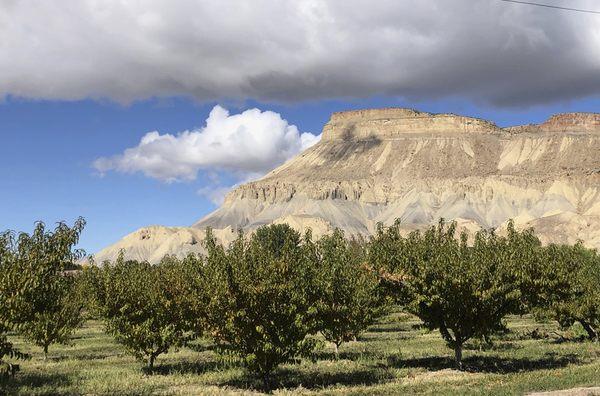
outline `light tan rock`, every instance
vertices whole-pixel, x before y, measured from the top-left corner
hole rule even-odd
[[[582,113],[560,114],[541,124],[502,129],[487,121],[449,114],[431,114],[405,109],[379,109],[334,113],[324,128],[320,142],[258,180],[241,186],[229,193],[222,207],[195,223],[189,235],[211,226],[223,237],[230,237],[239,228],[251,231],[264,224],[286,222],[301,230],[311,227],[317,235],[338,227],[350,234],[371,234],[378,222],[390,224],[399,217],[406,231],[427,227],[441,218],[458,221],[460,227],[471,232],[481,227],[504,229],[508,220],[513,218],[519,227],[534,227],[543,242],[574,242],[579,239],[589,246],[600,248],[600,114]],[[129,236],[119,243],[139,255],[155,258],[172,248],[175,253],[195,250],[185,243],[188,234],[177,228],[178,245],[170,233],[157,233],[157,243],[138,250],[136,237],[129,243]]]
[[[182,258],[189,254],[204,253],[202,242],[205,237],[205,230],[191,227],[168,227],[156,226],[144,227],[126,236],[116,243],[102,250],[94,255],[94,262],[101,266],[105,261],[114,262],[122,251],[126,259],[146,260],[152,263],[157,263],[166,255],[173,255]],[[224,243],[230,243],[236,237],[236,232],[230,228],[215,230],[215,236]]]

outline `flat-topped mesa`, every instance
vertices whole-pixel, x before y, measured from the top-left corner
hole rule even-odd
[[[388,108],[384,109],[374,109],[340,112],[334,113],[328,123],[323,127],[322,141],[344,140],[388,139],[408,135],[447,134],[482,133],[488,133],[501,132],[501,129],[491,122],[479,119],[451,114],[434,114],[401,108]]]
[[[534,124],[505,128],[505,130],[513,134],[524,133],[547,132],[552,133],[600,133],[600,113],[587,113],[579,112],[577,113],[564,113],[554,115],[544,122],[540,124]]]
[[[600,113],[564,113],[551,116],[549,119],[540,125],[540,129],[543,131],[554,132],[600,132]]]
[[[335,113],[325,127],[321,141],[257,180],[239,186],[230,192],[220,208],[196,222],[192,228],[147,228],[134,233],[96,255],[96,263],[117,259],[122,249],[127,258],[159,262],[166,253],[180,256],[203,252],[204,229],[211,227],[216,238],[226,246],[237,236],[236,229],[251,232],[261,225],[287,223],[302,233],[310,227],[315,238],[338,227],[348,235],[373,235],[379,223],[390,225],[400,218],[403,233],[437,224],[440,218],[458,222],[458,227],[472,233],[481,228],[495,228],[500,233],[506,232],[508,219],[513,219],[517,227],[525,229],[533,228],[543,243],[575,243],[580,239],[587,247],[600,248],[600,114],[582,113],[559,114],[542,123],[501,129],[486,121],[447,114],[436,115],[407,109],[392,108],[377,110],[364,110]]]

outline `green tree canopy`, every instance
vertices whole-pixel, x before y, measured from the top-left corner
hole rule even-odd
[[[153,369],[156,358],[170,349],[180,347],[199,333],[199,327],[196,315],[196,304],[190,297],[189,293],[192,283],[192,278],[198,276],[197,272],[192,273],[190,260],[182,261],[172,258],[167,258],[158,265],[124,259],[122,254],[114,264],[105,263],[101,269],[90,269],[88,274],[96,302],[97,309],[105,322],[107,331],[135,357],[146,362],[149,369]]]
[[[321,332],[327,340],[335,345],[336,356],[339,346],[343,343],[354,339],[380,316],[385,312],[386,303],[378,276],[366,265],[366,253],[365,246],[358,241],[348,241],[341,230],[335,230],[333,234],[323,236],[316,245],[317,273],[315,288],[318,292],[318,315]]]
[[[527,259],[535,255],[534,249],[539,249],[540,244],[529,231],[519,234],[510,223],[508,237],[499,237],[493,232],[483,231],[477,233],[471,246],[465,233],[457,240],[455,223],[447,226],[442,220],[439,225],[424,232],[412,232],[406,239],[400,235],[398,224],[386,229],[381,227],[371,242],[370,262],[392,286],[392,290],[407,310],[420,318],[429,329],[438,329],[446,342],[454,350],[457,366],[462,369],[462,351],[464,343],[474,337],[486,337],[502,326],[501,320],[508,314],[521,312],[524,307],[523,288],[530,283]]]
[[[564,327],[569,327],[578,321],[587,333],[589,339],[598,341],[600,336],[600,257],[595,250],[588,249],[579,243],[573,246],[563,245],[551,245],[546,248],[547,265],[543,276],[547,281],[544,290],[544,299],[541,305],[542,309],[548,312]]]
[[[86,222],[80,217],[71,228],[63,222],[57,224],[54,230],[49,231],[42,222],[37,222],[32,234],[21,233],[16,236],[11,232],[5,232],[1,238],[0,287],[0,319],[3,327],[15,329],[23,333],[25,337],[43,349],[46,356],[50,344],[68,341],[72,333],[82,322],[82,306],[74,291],[74,279],[65,274],[65,269],[72,267],[84,252],[75,248]]]
[[[260,375],[266,388],[269,386],[270,374],[281,363],[292,361],[308,353],[313,349],[315,342],[306,336],[316,331],[316,313],[313,299],[314,293],[312,287],[314,274],[313,263],[299,234],[287,225],[272,225],[259,228],[249,239],[242,234],[227,248],[218,244],[209,229],[205,243],[207,250],[207,276],[210,280],[212,298],[209,308],[209,318],[215,339],[242,359],[251,371]]]
[[[14,346],[7,338],[7,332],[15,326],[12,317],[17,296],[22,294],[22,290],[17,290],[12,287],[13,283],[10,279],[16,275],[14,263],[14,253],[13,249],[14,243],[14,233],[7,231],[0,234],[0,377],[5,377],[14,372],[18,366],[6,361],[6,357],[24,359],[29,357],[14,347]]]

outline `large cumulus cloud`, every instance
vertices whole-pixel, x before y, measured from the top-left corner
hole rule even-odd
[[[0,2],[0,96],[53,99],[106,98],[122,102],[158,96],[186,95],[201,100],[241,99],[250,98],[266,101],[293,101],[340,97],[361,97],[378,94],[403,96],[417,99],[453,95],[504,106],[521,105],[576,98],[600,93],[600,16],[547,9],[492,0],[384,0],[375,2],[363,0],[254,0],[250,1],[134,0],[59,0],[53,1],[5,0]],[[567,5],[582,8],[598,8],[597,1],[577,0]]]
[[[210,175],[222,172],[233,175],[236,180],[243,181],[258,177],[317,142],[319,137],[312,134],[299,132],[296,126],[290,124],[275,112],[250,109],[238,114],[230,115],[228,111],[220,106],[215,106],[210,113],[205,126],[196,130],[182,132],[176,135],[164,134],[154,131],[144,135],[137,146],[126,149],[122,154],[98,158],[93,165],[101,173],[116,171],[127,173],[140,172],[149,177],[168,182],[187,180],[194,180],[200,170]],[[219,181],[217,177],[213,177],[212,184],[217,185]],[[199,190],[200,195],[206,195],[206,190]],[[213,200],[218,200],[217,196],[209,196]]]

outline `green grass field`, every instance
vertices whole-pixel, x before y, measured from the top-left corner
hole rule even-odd
[[[334,358],[333,349],[327,344],[315,354],[314,358],[283,366],[277,371],[274,381],[276,385],[275,394],[391,394],[523,394],[528,392],[600,385],[600,344],[586,341],[565,341],[560,335],[577,340],[580,334],[577,329],[560,333],[554,323],[537,323],[530,317],[513,317],[508,320],[509,332],[494,339],[493,347],[476,341],[470,343],[465,351],[466,372],[453,370],[452,351],[447,348],[437,332],[430,332],[421,328],[417,319],[403,313],[394,313],[373,326],[357,341],[341,346],[339,361]],[[257,394],[261,383],[248,375],[237,362],[220,359],[209,341],[200,341],[187,348],[159,357],[157,371],[150,376],[142,371],[142,364],[131,357],[103,331],[101,322],[89,321],[77,334],[71,346],[52,346],[48,361],[44,361],[41,351],[16,337],[12,338],[21,349],[32,354],[32,360],[21,362],[21,371],[4,386],[8,394],[34,395],[39,394],[123,394],[132,395],[155,394]]]

